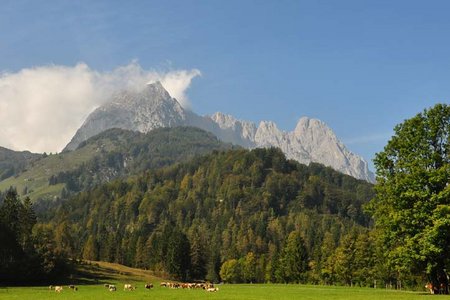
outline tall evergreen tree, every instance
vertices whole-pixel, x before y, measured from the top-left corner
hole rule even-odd
[[[204,280],[207,272],[207,263],[208,259],[205,247],[205,244],[201,236],[197,230],[190,242],[191,246],[190,251],[191,258],[190,277],[194,279]]]
[[[98,260],[98,248],[97,243],[94,237],[95,236],[90,235],[88,238],[87,242],[85,244],[83,251],[83,258],[89,260]]]
[[[295,282],[297,283],[306,281],[306,273],[308,269],[308,255],[305,244],[303,239],[298,232],[293,231],[289,235],[285,244],[283,251],[279,260],[279,264],[277,268],[277,276],[279,281],[286,282]]]
[[[8,227],[11,232],[17,237],[19,243],[19,239],[23,228],[20,218],[20,214],[23,209],[17,194],[16,190],[11,188],[7,192],[4,198],[4,200],[0,209],[0,219],[4,225]]]
[[[174,229],[172,233],[168,238],[167,251],[165,255],[165,264],[168,272],[175,278],[179,280],[186,280],[188,276],[188,272],[190,268],[190,245],[187,236],[178,229]]]

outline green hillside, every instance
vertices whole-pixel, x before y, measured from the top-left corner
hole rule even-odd
[[[33,200],[40,199],[52,199],[59,196],[65,184],[61,184],[50,186],[48,178],[61,172],[66,172],[75,170],[83,164],[88,162],[98,155],[98,144],[93,143],[86,145],[76,151],[50,155],[37,161],[30,165],[29,169],[22,172],[18,175],[10,177],[0,181],[0,190],[5,190],[12,186],[15,187],[20,195],[29,197]],[[107,140],[104,140],[105,146],[112,150],[116,147]]]
[[[375,262],[372,258],[373,241],[367,229],[370,219],[363,213],[363,205],[373,197],[372,185],[342,174],[318,164],[307,166],[286,159],[279,149],[254,149],[217,152],[182,163],[156,170],[150,170],[143,175],[123,180],[117,180],[80,193],[54,211],[48,223],[60,237],[58,246],[71,257],[108,261],[168,273],[174,279],[222,280],[230,282],[315,282],[347,284],[347,276],[362,285],[371,285],[377,273],[365,274],[361,268],[372,268]],[[343,271],[338,269],[348,262],[339,258],[346,249],[352,249],[358,254],[350,258],[353,265],[352,269]]]
[[[0,148],[0,180],[6,179],[11,176],[14,176],[20,173],[30,167],[36,160],[40,159],[44,155],[32,153],[28,151],[24,151],[20,152],[11,150],[1,147]]]
[[[200,129],[185,127],[165,128],[157,129],[146,134],[118,129],[111,129],[96,136],[81,144],[78,150],[50,155],[34,162],[28,169],[16,175],[0,181],[0,192],[14,186],[20,195],[30,197],[32,201],[41,200],[51,200],[69,195],[111,180],[118,177],[138,174],[150,168],[156,168],[164,166],[199,155],[208,153],[214,150],[228,149],[232,147],[219,141],[215,136]]]

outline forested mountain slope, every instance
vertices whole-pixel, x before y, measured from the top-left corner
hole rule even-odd
[[[136,174],[150,168],[157,168],[200,155],[208,153],[214,150],[230,149],[231,145],[222,143],[213,135],[197,128],[185,127],[178,127],[174,128],[160,128],[146,134],[142,133],[119,129],[111,129],[101,133],[82,143],[76,150],[50,155],[38,161],[34,165],[17,176],[10,177],[0,182],[0,191],[14,186],[20,195],[30,197],[32,201],[40,200],[51,200],[59,198],[66,198],[70,195],[85,189],[90,188],[118,177]]]
[[[157,170],[150,170],[144,175],[124,180],[118,180],[81,193],[59,207],[52,218],[46,221],[55,229],[59,247],[70,256],[96,260],[102,260],[161,271],[179,279],[200,279],[219,280],[221,266],[226,262],[236,260],[251,261],[251,279],[241,274],[239,281],[276,281],[280,282],[305,281],[307,276],[291,278],[287,270],[289,249],[299,240],[308,255],[301,263],[306,265],[310,280],[326,282],[329,278],[330,256],[345,238],[352,240],[361,237],[366,243],[362,251],[370,251],[369,237],[364,228],[369,222],[369,217],[364,214],[362,206],[373,197],[372,185],[318,164],[307,166],[286,159],[280,149],[267,149],[219,151],[193,160]],[[360,280],[371,280],[367,277]]]

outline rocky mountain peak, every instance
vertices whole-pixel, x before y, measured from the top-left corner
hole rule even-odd
[[[145,89],[137,90],[129,90],[121,91],[112,96],[112,99],[92,112],[88,117],[64,150],[74,150],[83,141],[99,133],[111,128],[118,128],[137,131],[145,133],[153,129],[161,127],[172,127],[184,125],[184,121],[186,118],[186,113],[176,99],[172,98],[159,81],[146,85]]]
[[[230,115],[219,112],[217,112],[211,116],[210,117],[212,120],[220,126],[220,128],[234,128],[239,121],[237,119]]]
[[[323,122],[320,120],[312,118],[306,117],[301,117],[297,123],[296,128],[295,126],[294,132],[296,136],[301,136],[307,133],[312,132],[323,135],[324,134],[335,136],[334,132]]]
[[[278,128],[276,124],[272,121],[261,121],[258,127],[258,129],[265,130],[274,133],[278,134],[282,132],[278,129]]]
[[[246,147],[251,147],[256,133],[257,128],[254,123],[237,119],[231,115],[227,114],[224,114],[220,112],[216,112],[216,113],[209,117],[212,121],[218,125],[221,129],[225,130],[232,131],[240,137],[238,138],[243,140],[239,144]]]
[[[282,149],[286,153],[285,149],[286,139],[286,134],[280,130],[279,130],[277,126],[274,122],[270,121],[261,121],[256,132],[255,137],[255,141],[257,146],[264,147],[277,147]]]
[[[111,128],[118,128],[143,132],[145,133],[153,129],[161,127],[191,126],[200,128],[213,133],[221,140],[248,148],[263,147],[279,147],[289,159],[293,159],[303,163],[318,162],[351,176],[373,182],[375,177],[368,169],[367,163],[362,158],[346,149],[333,132],[326,124],[319,120],[306,117],[300,118],[294,130],[290,132],[281,131],[273,121],[261,121],[258,127],[252,122],[240,120],[232,116],[218,112],[211,116],[202,117],[190,111],[184,110],[177,100],[171,97],[160,82],[154,82],[139,90],[123,91],[113,96],[111,101],[92,112],[67,146],[65,150],[73,150],[83,141],[92,136]]]
[[[299,120],[293,132],[294,138],[300,139],[304,144],[309,146],[309,150],[319,147],[324,143],[332,142],[343,146],[334,133],[325,123],[317,119],[310,118],[306,117],[299,118]]]
[[[144,93],[149,96],[156,95],[160,95],[164,97],[165,98],[172,98],[165,88],[163,86],[160,81],[155,81],[157,82],[149,83],[148,83],[144,89]]]

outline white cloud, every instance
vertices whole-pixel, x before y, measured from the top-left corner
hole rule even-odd
[[[144,70],[137,62],[133,62],[128,65],[119,67],[109,72],[100,72],[89,68],[86,64],[80,63],[75,66],[47,66],[24,69],[15,73],[4,73],[0,75],[0,146],[16,150],[29,150],[33,152],[59,152],[66,145],[87,116],[93,109],[108,100],[111,94],[118,90],[144,87],[146,83],[160,81],[172,96],[176,98],[186,108],[190,107],[186,92],[193,78],[200,75],[200,70],[178,70],[162,72]]]

